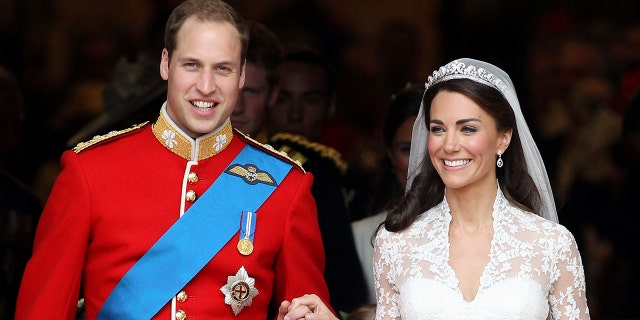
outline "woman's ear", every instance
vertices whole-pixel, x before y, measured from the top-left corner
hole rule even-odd
[[[502,154],[507,149],[510,144],[511,139],[513,130],[511,129],[500,134],[498,146],[498,149],[502,150]]]

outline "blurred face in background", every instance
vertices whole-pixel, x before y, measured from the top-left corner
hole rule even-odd
[[[247,60],[246,70],[245,72],[246,76],[244,86],[240,92],[237,103],[231,117],[232,125],[240,131],[253,137],[257,135],[264,123],[268,106],[273,105],[277,96],[277,87],[270,87],[267,78],[267,70]]]
[[[335,94],[331,94],[326,84],[326,75],[323,67],[294,61],[284,63],[281,67],[280,89],[276,102],[270,110],[269,115],[269,132],[275,134],[281,132],[303,135],[312,141],[317,141],[320,137],[324,123],[331,115],[335,108]]]
[[[411,116],[403,121],[398,128],[393,137],[389,152],[389,155],[396,178],[400,186],[404,188],[406,184],[410,149],[411,149],[412,131],[414,123],[417,117],[415,116]]]

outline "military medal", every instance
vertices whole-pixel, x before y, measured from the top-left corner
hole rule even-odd
[[[243,255],[248,255],[252,253],[254,248],[253,244],[254,230],[255,232],[256,213],[249,211],[243,211],[241,217],[241,225],[240,230],[239,241],[237,245],[238,251]]]
[[[253,245],[251,241],[247,238],[244,238],[240,240],[237,245],[239,252],[243,255],[248,255],[252,253],[253,249]]]
[[[248,276],[248,275],[243,265],[234,276],[228,276],[228,280],[227,284],[220,288],[220,289],[225,296],[225,303],[230,305],[235,315],[238,315],[241,310],[246,306],[250,306],[254,297],[258,295],[258,291],[255,287],[255,279]]]

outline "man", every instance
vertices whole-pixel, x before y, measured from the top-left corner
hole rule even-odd
[[[32,257],[26,268],[17,303],[16,319],[73,319],[79,292],[83,293],[87,319],[265,319],[270,306],[313,291],[328,303],[328,291],[323,279],[324,256],[311,189],[313,177],[289,160],[248,139],[231,127],[230,116],[245,78],[246,39],[243,22],[235,10],[221,0],[188,0],[177,7],[168,18],[159,72],[167,84],[167,98],[155,123],[139,125],[92,139],[62,154],[62,169],[48,200],[39,223]]]
[[[246,78],[235,108],[231,116],[232,126],[260,142],[266,142],[268,137],[265,118],[268,106],[273,105],[277,97],[278,89],[278,67],[283,55],[283,50],[277,36],[263,25],[255,21],[247,21],[249,40],[246,62]]]
[[[311,47],[292,45],[288,49],[280,68],[280,91],[275,104],[270,108],[269,121],[270,132],[274,134],[284,132],[303,136],[312,141],[320,141],[324,125],[334,113],[336,108],[336,73],[332,65],[318,52]]]
[[[343,194],[344,185],[343,181],[347,166],[338,151],[319,142],[320,137],[325,124],[335,110],[336,90],[336,76],[332,66],[319,52],[307,47],[292,47],[286,53],[280,68],[279,94],[275,104],[270,107],[268,112],[269,144],[278,150],[285,152],[292,158],[299,161],[306,170],[314,174],[315,179],[312,189],[317,205],[319,223],[326,255],[325,277],[331,297],[331,305],[335,310],[349,312],[353,310],[363,302],[366,294],[364,280],[354,244],[349,217],[349,213]]]

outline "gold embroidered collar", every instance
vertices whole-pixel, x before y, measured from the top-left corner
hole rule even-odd
[[[152,131],[160,143],[172,152],[187,160],[201,160],[209,158],[222,151],[228,146],[232,139],[233,135],[231,123],[229,119],[221,129],[194,139],[190,137],[180,129],[168,116],[166,112],[166,104],[163,106],[159,117],[152,127]]]

